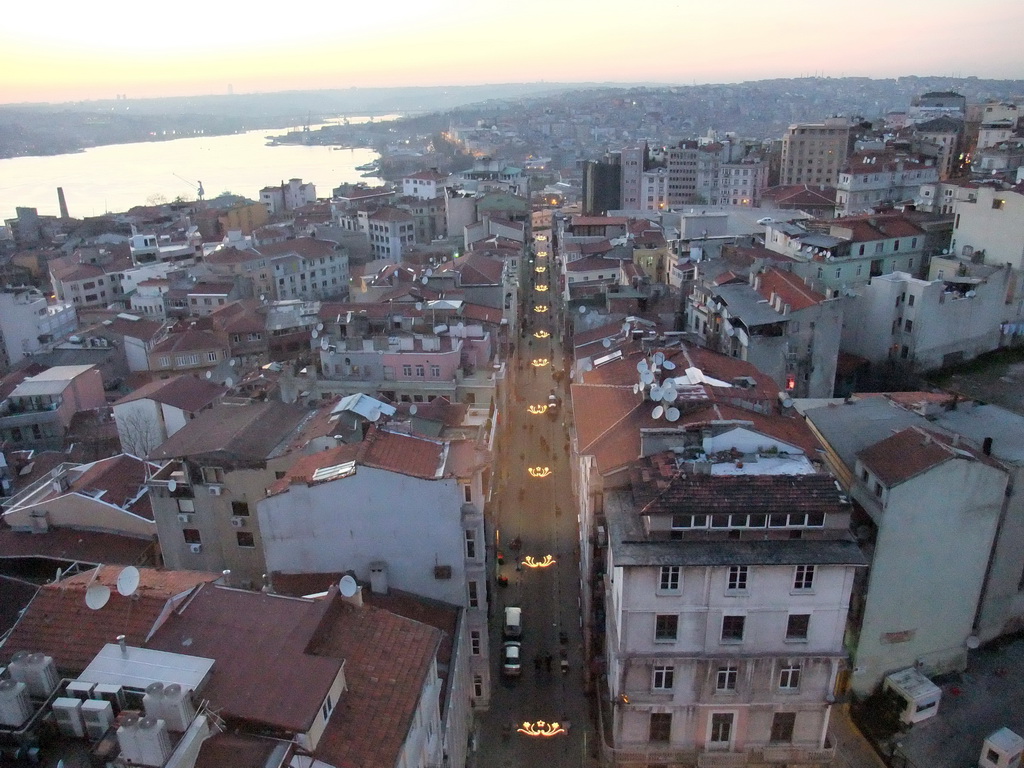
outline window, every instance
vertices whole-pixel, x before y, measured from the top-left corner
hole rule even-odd
[[[671,737],[671,723],[672,717],[671,713],[650,713],[649,740],[653,742],[669,742]]]
[[[780,668],[779,686],[780,690],[787,690],[791,691],[799,688],[801,669],[800,664],[785,664]]]
[[[184,499],[177,499],[177,504],[179,512],[186,513],[194,513],[195,509],[194,499]]]
[[[470,634],[471,638],[471,651],[472,655],[481,655],[481,630],[471,630]]]
[[[322,713],[326,721],[333,710],[333,704],[332,700],[330,696],[328,696],[322,707]]]
[[[680,584],[681,566],[661,566],[658,592],[678,592]]]
[[[893,246],[893,250],[894,252],[899,251],[900,241],[899,239],[895,240]]]
[[[478,585],[476,581],[468,581],[469,605],[470,608],[479,608],[479,602]]]
[[[657,691],[670,690],[674,687],[674,666],[667,665],[655,665],[653,669],[652,689]]]
[[[745,616],[739,615],[728,615],[723,616],[721,638],[721,642],[741,642],[743,638],[745,622]]]
[[[441,369],[439,365],[431,365],[430,370],[430,374],[432,378],[440,378],[441,374]]]
[[[407,364],[403,366],[403,375],[408,377],[412,377],[412,366]]]
[[[813,584],[815,572],[815,565],[798,565],[795,569],[793,588],[795,590],[809,590],[813,589]]]
[[[727,590],[731,592],[745,591],[747,589],[748,571],[748,566],[731,566],[728,571]]]
[[[475,559],[476,555],[476,531],[472,529],[465,529],[465,537],[466,557],[470,559]]]
[[[462,486],[463,490],[464,502],[467,503],[471,503],[473,500],[472,487],[469,483]]]
[[[721,748],[730,745],[731,741],[733,721],[734,716],[733,713],[713,713],[711,717],[710,730],[708,742],[709,746]]]
[[[210,362],[216,362],[218,358],[218,353],[215,351],[211,351],[207,353],[207,360]]]
[[[189,544],[201,544],[201,537],[199,529],[187,528],[182,531],[185,542]]]
[[[723,692],[735,691],[737,686],[738,672],[738,666],[735,664],[729,664],[718,667],[716,678],[716,691]]]
[[[656,615],[655,642],[673,642],[677,639],[678,623],[678,615],[673,614],[669,615]]]
[[[246,531],[238,531],[236,534],[236,541],[238,546],[244,548],[255,548],[255,539],[253,533]]]
[[[250,516],[250,511],[249,506],[247,502],[231,501],[231,512],[233,516]]]
[[[915,296],[911,294],[908,298],[908,306],[912,307],[913,305],[914,307],[915,300]]]
[[[808,636],[810,614],[793,614],[788,617],[786,636],[786,640],[807,640]]]
[[[774,714],[772,722],[770,737],[770,742],[775,743],[792,743],[796,714],[792,712],[780,712]]]
[[[875,482],[874,488],[874,492],[876,497],[882,497],[883,487],[879,482]]]
[[[483,696],[483,679],[481,675],[474,675],[473,682],[474,697],[478,698]]]
[[[224,479],[224,472],[222,468],[218,467],[203,467],[202,470],[203,481],[207,484],[219,483],[223,483]]]

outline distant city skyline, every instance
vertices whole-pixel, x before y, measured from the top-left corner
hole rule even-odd
[[[183,0],[172,6],[150,6],[140,13],[138,4],[112,0],[100,4],[20,3],[6,9],[0,39],[0,103],[66,101],[304,90],[358,87],[449,86],[526,82],[717,83],[812,75],[889,78],[912,75],[1024,79],[1024,63],[1016,36],[1024,24],[1024,4],[1007,0],[935,0],[895,4],[875,0],[829,7],[810,0],[736,0],[728,5],[659,2],[631,7],[608,1],[552,3],[524,0],[505,10],[467,0],[392,0],[385,15],[373,5],[305,4],[262,16],[253,8]]]

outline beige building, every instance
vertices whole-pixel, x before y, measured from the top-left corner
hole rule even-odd
[[[1016,270],[1024,269],[1024,195],[1011,189],[1000,189],[994,186],[960,187],[955,205],[955,217],[951,252],[955,254],[998,266],[1009,264]]]
[[[826,119],[823,123],[802,123],[791,125],[782,139],[782,153],[780,177],[780,185],[797,185],[801,184],[835,186],[840,170],[850,151],[851,127],[847,118],[834,117]]]

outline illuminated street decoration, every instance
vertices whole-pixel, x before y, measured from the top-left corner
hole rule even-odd
[[[528,722],[523,722],[521,726],[517,729],[518,732],[531,737],[551,737],[567,733],[566,729],[561,726],[559,722],[553,722],[549,723],[542,720],[539,720],[534,723]]]
[[[539,330],[533,334],[535,338],[541,339],[548,338],[551,334],[545,330]]]
[[[538,258],[547,258],[548,254],[549,253],[545,250],[541,250],[536,252],[538,253],[536,254]]]
[[[543,313],[547,311],[549,306],[545,305],[538,305],[534,307],[534,312],[537,313]]]
[[[549,359],[545,358],[538,358],[531,362],[532,366],[537,368],[546,366],[550,363]]]
[[[552,470],[548,467],[536,466],[538,467],[529,467],[528,471],[531,476],[535,478],[546,478],[552,474]]]
[[[535,560],[532,556],[525,557],[522,563],[525,567],[536,569],[541,568],[547,568],[556,563],[554,557],[549,554],[539,560]]]
[[[547,285],[541,284],[536,286],[536,290],[539,292],[547,292],[549,289]]]
[[[543,273],[547,271],[547,267],[542,265],[535,268],[535,272],[539,273]]]
[[[548,405],[541,404],[539,405],[530,405],[528,408],[529,413],[536,415],[540,415],[545,413],[548,409]]]

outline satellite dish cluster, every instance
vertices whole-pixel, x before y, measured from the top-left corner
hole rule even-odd
[[[89,586],[86,591],[85,600],[86,606],[92,610],[101,610],[108,602],[112,593],[110,588],[104,584],[96,583],[101,566],[97,566]],[[130,597],[137,592],[140,582],[140,572],[135,566],[127,566],[119,574],[116,581],[117,592],[124,597]]]
[[[644,393],[656,404],[651,413],[652,418],[657,420],[663,418],[669,422],[677,422],[682,413],[674,404],[680,395],[675,381],[671,376],[659,380],[659,373],[675,370],[676,364],[667,359],[663,352],[657,352],[648,358],[644,358],[637,362],[638,383],[633,386],[634,394]]]

